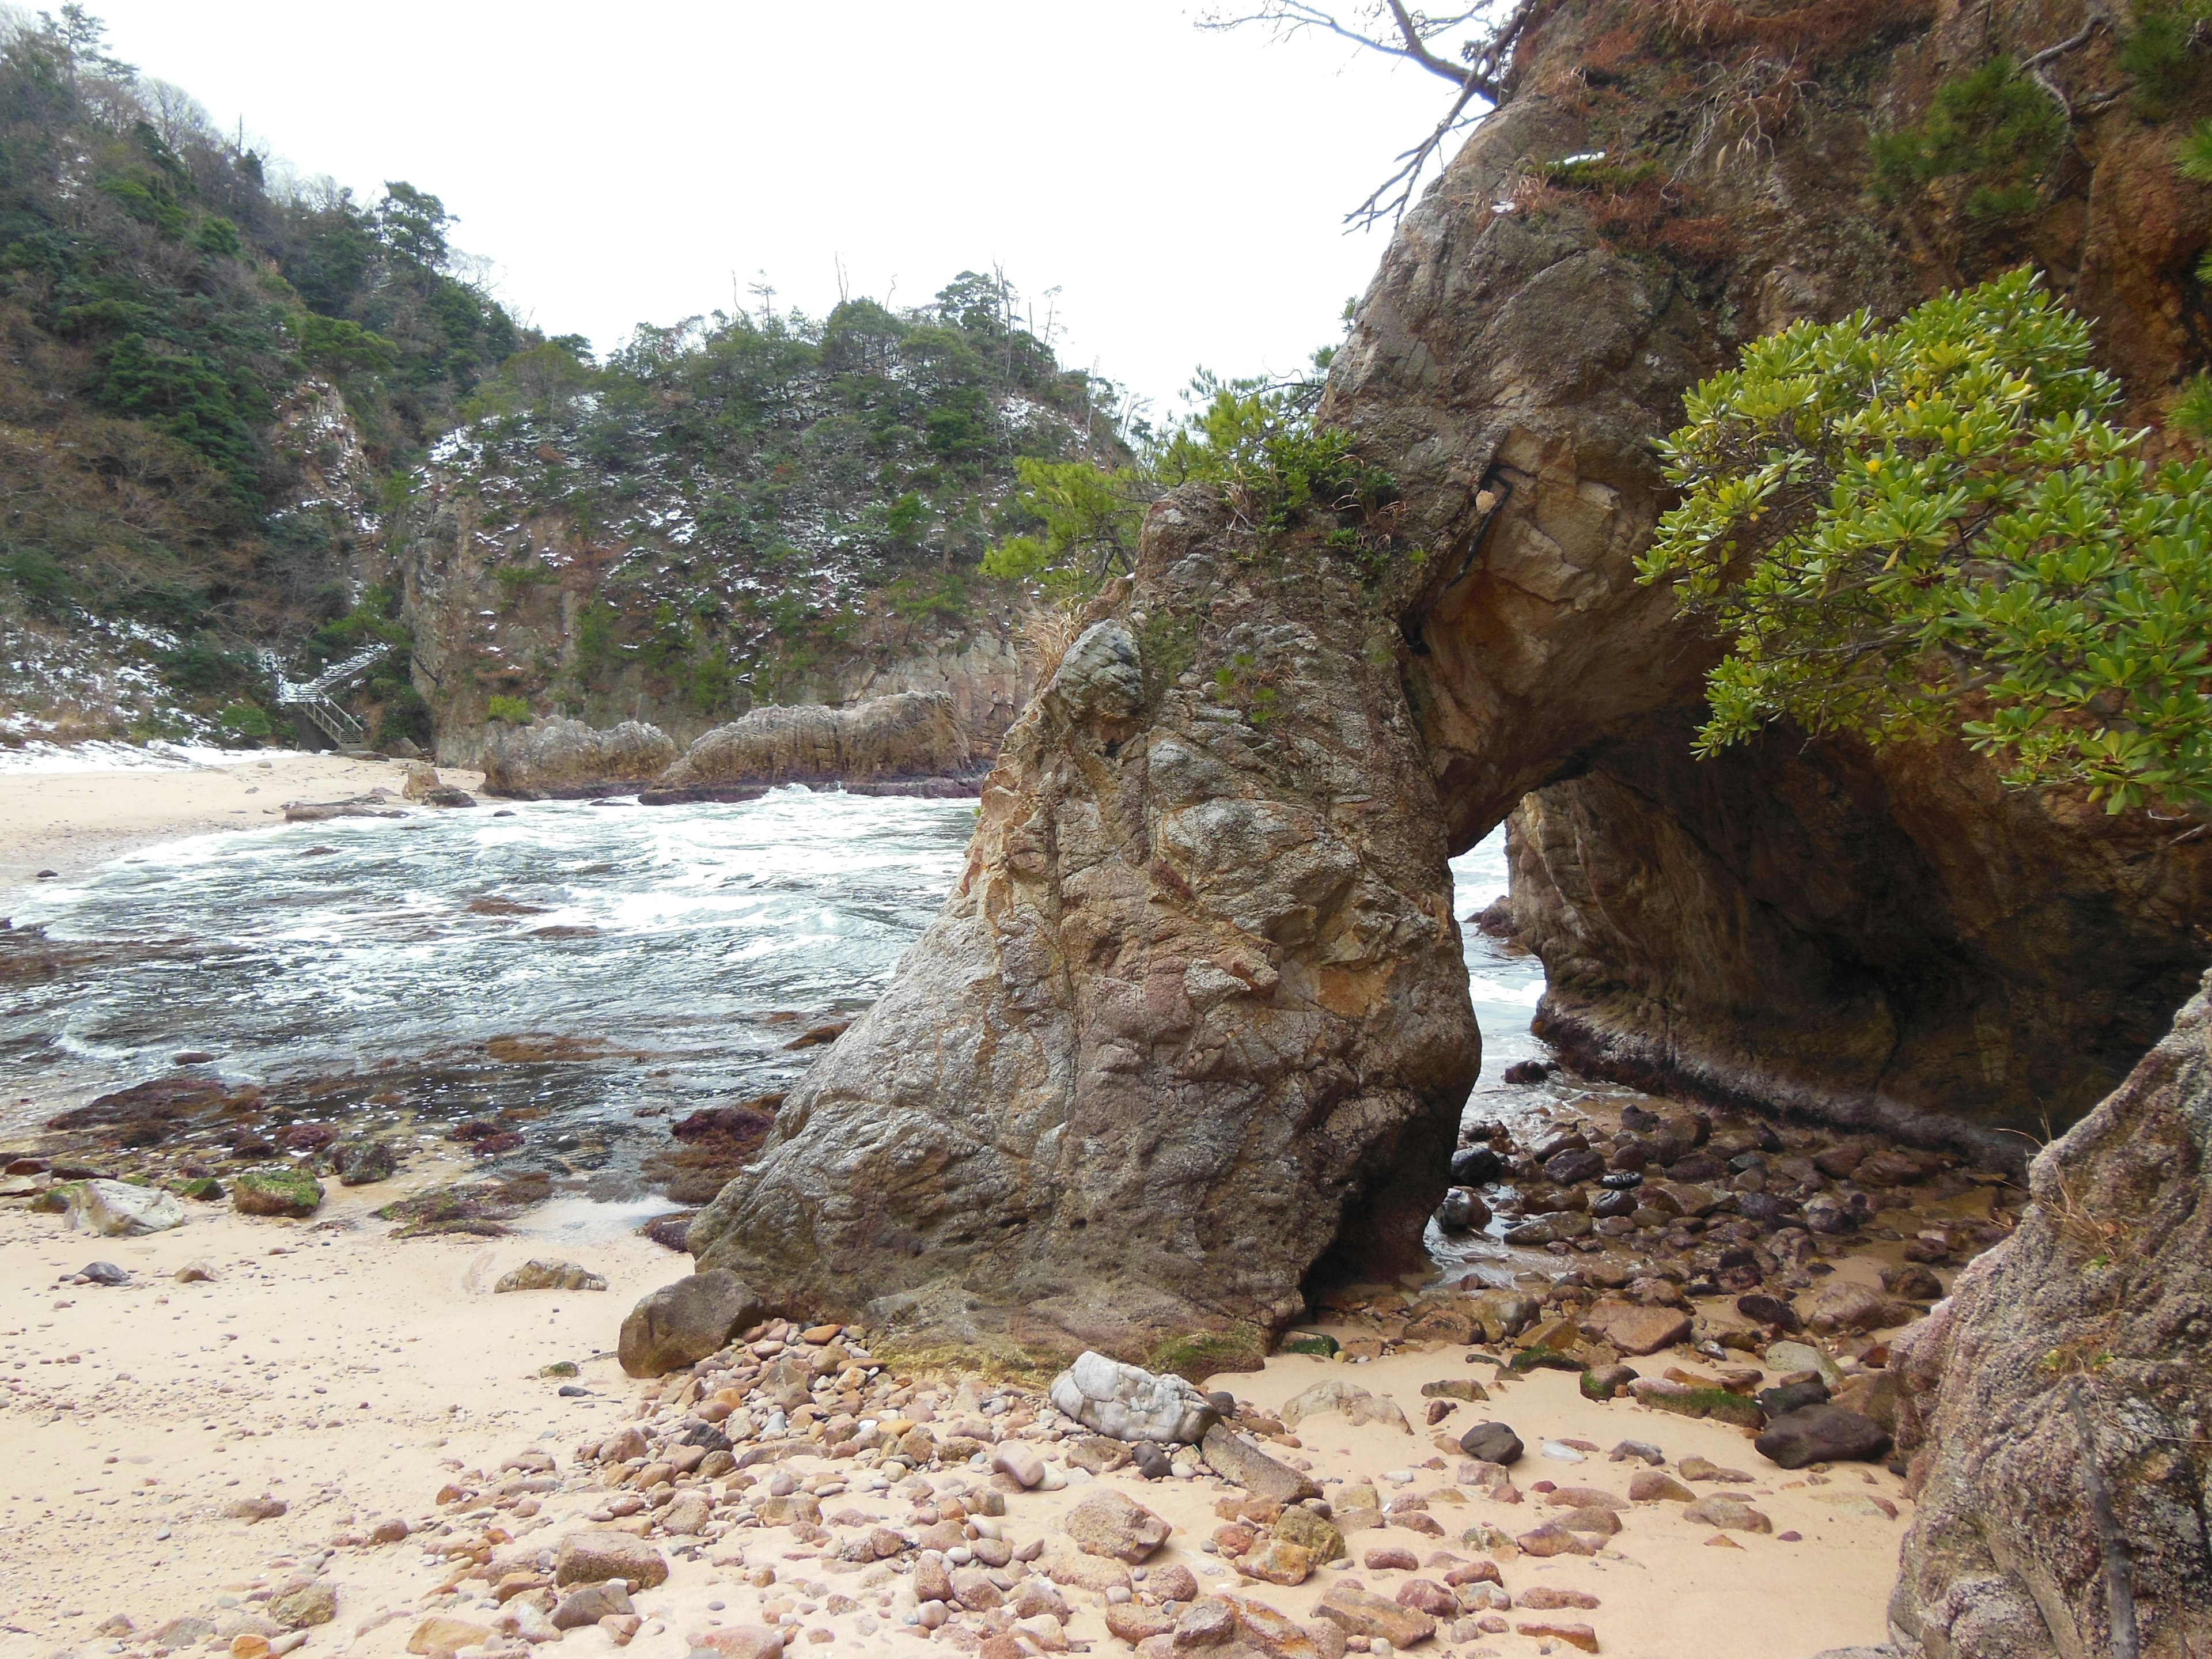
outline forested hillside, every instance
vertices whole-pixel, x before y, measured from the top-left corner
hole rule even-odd
[[[717,723],[752,705],[920,686],[952,690],[981,736],[1011,718],[1018,672],[1013,635],[1028,591],[977,572],[989,545],[1026,523],[1018,476],[1022,462],[1120,455],[1110,394],[1085,374],[1060,369],[1003,276],[963,272],[926,307],[900,312],[855,297],[820,319],[771,309],[641,329],[601,368],[556,341],[514,354],[468,406],[472,422],[441,443],[393,551],[401,608],[414,625],[416,672],[438,713],[442,752],[465,757],[483,720],[566,712],[600,723],[641,715],[684,734]]]
[[[99,22],[73,6],[0,42],[0,623],[9,636],[0,692],[22,732],[128,711],[146,731],[187,729],[227,704],[251,702],[257,672],[246,646],[289,643],[353,608],[345,574],[355,544],[481,376],[531,339],[501,307],[449,270],[448,216],[434,195],[396,181],[372,204],[332,186],[274,189],[265,159],[219,135],[191,99],[107,55]]]
[[[783,308],[645,327],[600,362],[584,340],[526,329],[468,276],[439,198],[398,180],[369,203],[329,182],[299,184],[277,163],[217,131],[188,95],[110,56],[100,22],[74,5],[0,37],[0,738],[289,734],[258,650],[312,667],[380,637],[393,652],[349,697],[376,741],[432,743],[434,715],[473,755],[484,720],[565,711],[603,721],[639,714],[693,730],[765,700],[843,696],[918,683],[952,687],[980,732],[1005,723],[1019,688],[1012,635],[1025,590],[976,574],[988,546],[1028,522],[1013,501],[1021,459],[1119,456],[1110,391],[1057,365],[1003,276],[963,273],[923,307],[898,310],[855,297],[819,319]]]

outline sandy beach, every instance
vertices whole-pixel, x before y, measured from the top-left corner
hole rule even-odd
[[[280,822],[286,802],[337,800],[383,788],[397,797],[406,781],[404,763],[289,753],[258,759],[245,753],[220,763],[69,771],[0,769],[0,892],[34,878],[44,869],[67,875],[162,841]],[[479,786],[479,773],[443,772],[440,776],[465,789]]]
[[[396,1190],[337,1187],[313,1221],[259,1220],[198,1205],[185,1226],[136,1239],[84,1237],[15,1202],[0,1210],[0,1416],[11,1455],[0,1516],[0,1659],[75,1653],[252,1652],[270,1594],[301,1578],[332,1587],[336,1617],[306,1630],[304,1652],[397,1657],[432,1616],[491,1626],[504,1599],[460,1548],[527,1555],[606,1520],[608,1492],[589,1451],[620,1428],[662,1411],[665,1427],[689,1418],[678,1385],[624,1378],[608,1350],[635,1297],[684,1273],[689,1261],[635,1236],[632,1216],[579,1202],[557,1202],[525,1217],[514,1237],[393,1240],[371,1211]],[[1310,1416],[1292,1454],[1340,1504],[1361,1482],[1431,1518],[1349,1532],[1349,1560],[1293,1588],[1241,1581],[1207,1543],[1238,1490],[1208,1473],[1147,1482],[1128,1468],[1091,1479],[1048,1437],[1037,1446],[1062,1489],[1034,1491],[960,1464],[927,1475],[933,1489],[1012,1489],[991,1529],[1017,1548],[1015,1582],[1054,1571],[1073,1505],[1102,1486],[1123,1492],[1175,1527],[1146,1571],[1187,1567],[1203,1592],[1247,1595],[1304,1622],[1330,1589],[1352,1580],[1386,1597],[1440,1560],[1497,1559],[1506,1592],[1583,1591],[1595,1607],[1502,1615],[1511,1629],[1469,1643],[1439,1635],[1421,1650],[1507,1656],[1565,1651],[1559,1638],[1520,1634],[1522,1622],[1587,1624],[1603,1652],[1640,1659],[1773,1659],[1883,1639],[1882,1607],[1910,1508],[1896,1476],[1869,1464],[1790,1474],[1759,1459],[1741,1430],[1578,1395],[1573,1374],[1543,1370],[1504,1383],[1455,1344],[1356,1364],[1279,1355],[1261,1371],[1209,1381],[1266,1412],[1331,1376],[1397,1402],[1407,1425]],[[924,1514],[904,1489],[867,1491],[860,1461],[794,1455],[770,1467],[819,1495],[826,1527],[710,1522],[713,1537],[651,1537],[670,1577],[635,1597],[641,1659],[681,1659],[717,1630],[787,1617],[793,1651],[887,1653],[975,1644],[903,1623],[916,1553],[864,1566],[840,1558],[840,1544],[875,1527],[916,1532]],[[1527,1444],[1510,1504],[1458,1483],[1465,1457],[1440,1452],[1424,1421],[1424,1383],[1472,1376],[1494,1392],[1489,1403],[1454,1405],[1443,1433],[1486,1418],[1510,1423]],[[1637,1460],[1607,1461],[1624,1439],[1658,1447],[1672,1472],[1698,1456],[1733,1473],[1695,1489],[1739,1492],[1771,1521],[1771,1533],[1722,1531],[1686,1519],[1681,1501],[1627,1502]],[[1595,1555],[1541,1559],[1494,1547],[1542,1521],[1545,1481],[1614,1493],[1624,1525]],[[499,1275],[529,1257],[568,1258],[605,1277],[607,1291],[492,1292]],[[988,1383],[898,1373],[951,1433],[994,1392]],[[1109,1594],[1066,1582],[1065,1638],[1102,1654],[1129,1650],[1105,1628]],[[555,1472],[518,1501],[511,1462],[549,1456]],[[62,1282],[97,1259],[131,1275],[119,1287]],[[611,1651],[615,1638],[596,1626],[565,1632],[564,1647]],[[1424,1569],[1369,1568],[1370,1551],[1410,1550]],[[999,1433],[1027,1432],[1032,1392],[997,1419]],[[241,1519],[234,1505],[269,1498],[284,1510],[263,1520]],[[408,1523],[404,1542],[365,1541],[392,1520]],[[410,1171],[409,1186],[453,1176],[436,1163]],[[702,1489],[736,1502],[745,1474]],[[174,1278],[194,1262],[213,1270],[209,1283]],[[540,1375],[562,1360],[579,1368],[574,1381]]]

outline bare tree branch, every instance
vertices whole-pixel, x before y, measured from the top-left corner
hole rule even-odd
[[[1427,172],[1451,134],[1482,118],[1507,93],[1505,66],[1519,38],[1547,0],[1516,0],[1503,22],[1486,27],[1504,0],[1481,0],[1450,15],[1433,16],[1407,6],[1403,0],[1362,0],[1357,9],[1343,15],[1312,0],[1258,0],[1255,9],[1231,13],[1215,9],[1201,17],[1198,27],[1218,33],[1256,25],[1285,40],[1309,31],[1335,36],[1360,48],[1411,63],[1455,85],[1460,90],[1443,118],[1420,143],[1397,156],[1398,167],[1359,206],[1346,216],[1346,225],[1360,228],[1396,220],[1411,205]],[[1438,46],[1459,34],[1455,62]]]

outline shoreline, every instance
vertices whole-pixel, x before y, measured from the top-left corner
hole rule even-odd
[[[0,896],[36,880],[45,869],[66,877],[161,842],[282,823],[287,802],[338,799],[381,788],[398,798],[405,785],[407,762],[355,759],[331,754],[283,753],[261,759],[245,750],[219,763],[88,770],[11,770],[0,772]],[[480,773],[441,770],[441,779],[472,792],[480,787]]]

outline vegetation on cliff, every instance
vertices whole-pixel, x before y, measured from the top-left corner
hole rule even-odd
[[[948,649],[987,611],[1000,622],[1021,593],[979,579],[979,563],[994,539],[1035,520],[1015,485],[1033,469],[1115,466],[1124,456],[1115,388],[1060,365],[1003,276],[963,272],[924,307],[900,309],[853,297],[821,319],[772,308],[641,328],[602,364],[568,343],[547,342],[514,355],[464,410],[469,422],[440,447],[410,526],[419,625],[441,632],[441,693],[458,719],[477,719],[494,696],[509,720],[517,704],[596,720],[644,708],[663,721],[726,718],[759,702],[787,701],[864,647],[883,657],[923,636]]]
[[[1832,325],[1802,323],[1744,349],[1741,368],[1706,380],[1687,399],[1688,422],[1668,440],[1668,477],[1686,495],[1664,518],[1640,568],[1645,580],[1674,578],[1686,611],[1711,618],[1732,643],[1708,679],[1710,713],[1699,744],[1708,753],[1785,716],[1812,732],[1845,731],[1881,742],[1960,730],[2019,786],[2085,785],[2113,811],[2153,801],[2212,802],[2212,462],[2151,465],[2139,455],[2147,434],[2112,425],[2118,383],[2090,365],[2090,329],[2023,270],[1970,291],[1938,297],[1885,329],[1863,311]]]
[[[0,38],[0,622],[97,636],[161,678],[179,706],[207,714],[251,690],[258,673],[242,646],[300,635],[354,608],[342,561],[395,474],[415,462],[481,376],[529,338],[499,306],[455,272],[446,210],[434,195],[396,181],[371,205],[331,185],[276,187],[263,157],[217,133],[190,97],[106,54],[100,23],[75,4]]]

